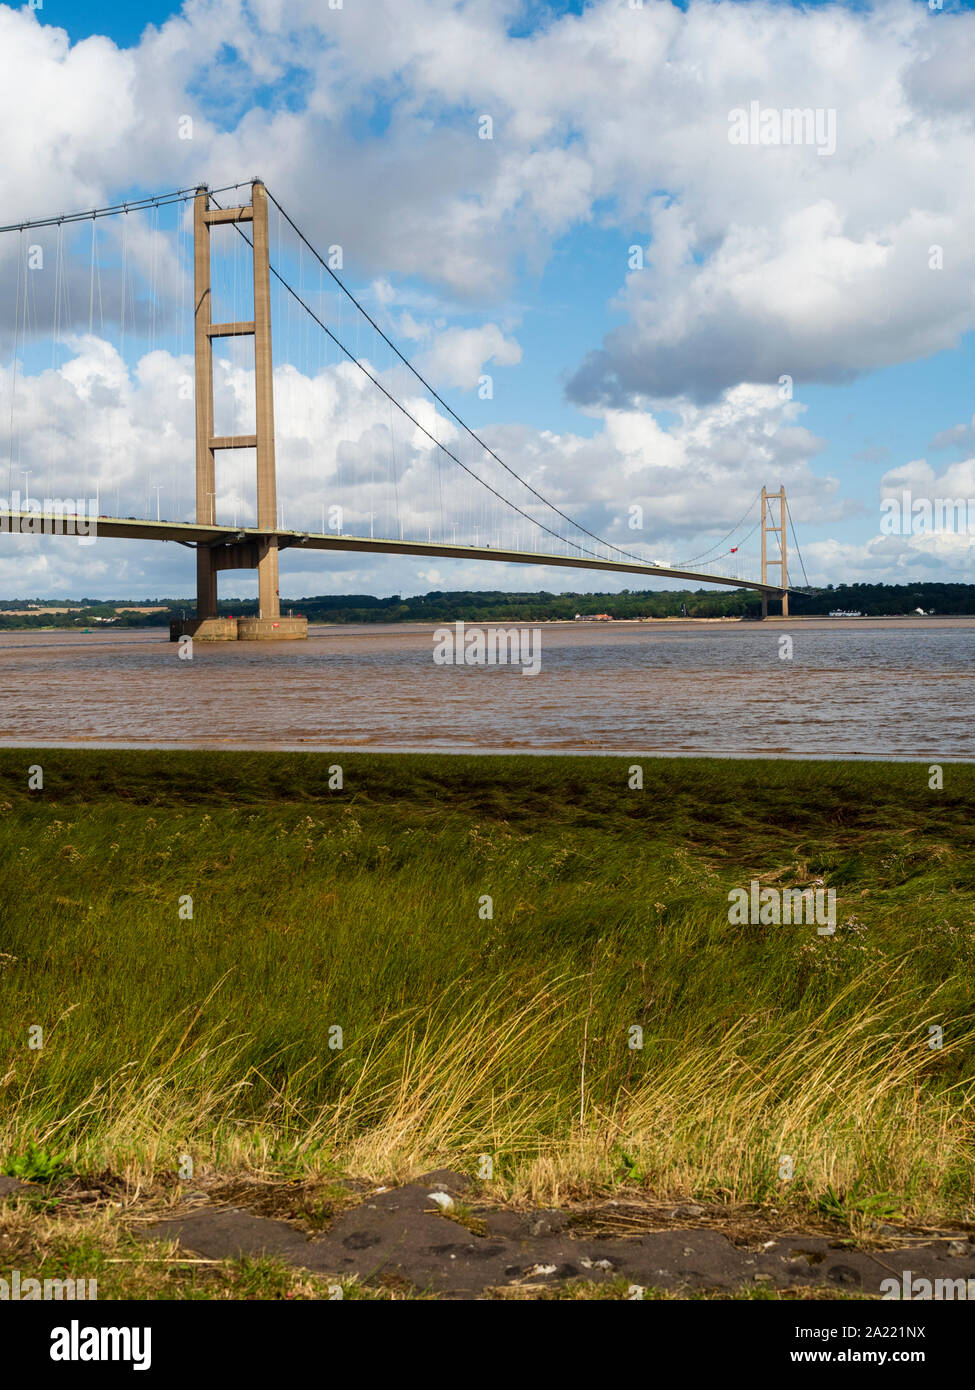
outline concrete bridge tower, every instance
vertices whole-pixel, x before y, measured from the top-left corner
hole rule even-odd
[[[196,520],[199,525],[216,526],[215,451],[248,447],[256,451],[257,489],[257,529],[264,534],[255,539],[228,542],[225,538],[197,544],[197,618],[172,624],[171,640],[187,634],[199,640],[274,640],[307,638],[307,619],[280,616],[278,556],[279,546],[276,483],[267,190],[261,180],[253,181],[251,205],[225,209],[211,208],[207,187],[198,188],[194,203],[194,283],[196,446]],[[254,320],[213,324],[211,313],[211,230],[212,225],[252,223],[253,293]],[[255,433],[220,437],[214,434],[212,341],[246,335],[254,339],[255,397]],[[256,618],[231,619],[218,617],[217,575],[223,569],[257,568],[260,607]]]
[[[761,546],[761,580],[764,586],[769,584],[768,571],[769,567],[780,570],[782,584],[781,601],[782,617],[789,617],[786,518],[786,491],[783,483],[778,493],[769,493],[763,485],[761,497],[762,517]],[[775,534],[778,541],[779,559],[769,558],[768,549],[768,534]],[[779,522],[777,526],[769,521],[771,501],[779,501]],[[763,592],[761,601],[763,619],[768,613],[768,594]]]

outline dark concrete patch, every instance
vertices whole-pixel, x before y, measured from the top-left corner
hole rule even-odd
[[[146,1230],[137,1227],[136,1234],[153,1239],[176,1239],[202,1256],[213,1258],[228,1258],[272,1256],[290,1264],[302,1265],[307,1239],[286,1223],[260,1216],[233,1207],[219,1208],[202,1207],[192,1211],[184,1217],[165,1221]]]
[[[547,1285],[578,1278],[599,1282],[621,1276],[643,1287],[729,1290],[756,1283],[775,1289],[827,1288],[834,1294],[856,1292],[879,1295],[881,1281],[911,1271],[914,1278],[975,1279],[975,1245],[957,1231],[939,1240],[902,1238],[894,1249],[866,1250],[839,1243],[826,1234],[777,1234],[760,1242],[735,1240],[715,1227],[648,1229],[629,1236],[583,1229],[571,1213],[552,1211],[522,1212],[491,1208],[470,1195],[470,1182],[462,1175],[440,1171],[414,1183],[366,1195],[359,1205],[339,1212],[325,1232],[309,1237],[289,1225],[233,1207],[196,1209],[138,1230],[145,1239],[178,1240],[183,1247],[207,1258],[269,1255],[324,1276],[356,1276],[363,1281],[401,1280],[405,1285],[451,1297],[475,1297],[492,1288]],[[455,1198],[454,1207],[446,1212],[434,1199],[435,1192]]]
[[[0,1198],[9,1196],[24,1195],[32,1191],[37,1191],[37,1188],[12,1177],[0,1174]]]

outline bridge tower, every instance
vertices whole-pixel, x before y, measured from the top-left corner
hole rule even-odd
[[[786,521],[786,492],[783,484],[778,493],[768,493],[763,485],[761,497],[762,515],[761,548],[761,578],[763,585],[768,583],[768,567],[780,570],[782,585],[782,617],[788,617],[788,587]],[[768,534],[775,534],[779,537],[780,558],[768,559]],[[779,525],[769,524],[770,515],[769,506],[775,500],[779,501]],[[762,594],[762,618],[767,616],[768,595]]]
[[[253,448],[256,453],[257,530],[267,533],[258,539],[227,542],[224,537],[197,545],[197,619],[172,624],[171,638],[189,634],[200,640],[276,640],[308,637],[306,618],[281,618],[279,592],[279,545],[276,485],[268,218],[267,192],[262,180],[253,180],[251,205],[212,209],[206,186],[198,188],[194,202],[194,299],[196,446],[196,524],[216,527],[215,452],[222,449]],[[253,321],[213,323],[211,309],[211,226],[250,222],[253,269]],[[214,434],[213,373],[213,340],[246,335],[254,339],[255,399],[255,433],[220,437]],[[218,617],[217,576],[221,569],[257,568],[259,601],[258,618],[231,619]]]

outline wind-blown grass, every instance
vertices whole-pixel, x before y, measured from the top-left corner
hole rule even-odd
[[[927,768],[909,765],[644,760],[644,790],[628,789],[628,759],[46,752],[0,753],[0,849],[7,872],[0,924],[0,1162],[36,1143],[83,1169],[110,1167],[142,1180],[176,1171],[183,1153],[199,1164],[294,1174],[339,1170],[380,1178],[450,1164],[476,1171],[487,1154],[505,1191],[554,1199],[584,1184],[636,1179],[657,1192],[745,1200],[870,1202],[919,1215],[972,1214],[975,885],[970,829],[975,770],[947,766],[945,790],[929,790]],[[836,936],[818,936],[814,927],[730,926],[727,892],[754,879],[785,888],[822,880],[839,894]],[[27,790],[27,765],[44,766],[44,791]],[[341,762],[345,788],[330,791],[328,768]],[[43,1029],[43,1047],[28,1046],[33,1025]]]

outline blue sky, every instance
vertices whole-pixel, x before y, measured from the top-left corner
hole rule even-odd
[[[975,244],[970,183],[975,141],[968,91],[975,36],[972,3],[786,4],[549,3],[347,0],[339,13],[311,0],[243,6],[232,0],[201,0],[189,6],[96,4],[0,11],[11,81],[30,62],[34,96],[51,114],[35,155],[0,175],[6,217],[88,205],[208,177],[213,184],[259,172],[318,247],[343,244],[344,278],[465,419],[564,508],[610,540],[673,556],[695,553],[726,530],[758,486],[786,484],[812,579],[973,579],[970,539],[879,536],[880,498],[895,489],[975,495],[971,444],[934,449],[933,438],[972,420]],[[379,593],[441,587],[574,588],[599,578],[550,569],[537,578],[499,567],[394,563],[377,570],[348,559],[326,574],[305,561],[288,579],[294,593],[368,587]],[[753,101],[772,113],[796,106],[835,113],[836,153],[805,143],[741,148],[729,142],[730,112]],[[143,548],[93,577],[124,592],[177,590],[183,569]],[[93,576],[52,554],[44,566],[0,565],[0,585],[78,586]],[[649,534],[633,537],[624,520],[634,500],[654,519]],[[324,497],[308,477],[296,481],[312,513]],[[133,359],[126,409],[150,411],[139,399]],[[495,138],[478,142],[477,120],[491,113]],[[627,259],[634,244],[644,249],[646,269],[633,273]],[[193,140],[175,138],[176,121],[192,116]],[[482,373],[494,377],[493,399],[477,396]],[[425,512],[419,469],[409,505]],[[776,388],[782,372],[795,379],[790,402]],[[944,268],[929,267],[930,246],[940,246]],[[57,178],[41,156],[55,144]]]

